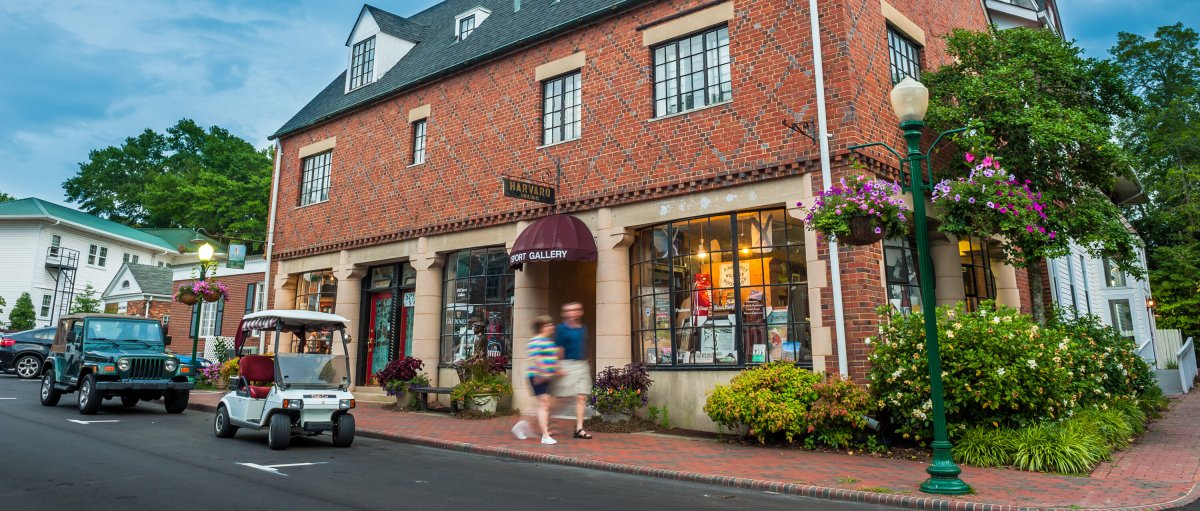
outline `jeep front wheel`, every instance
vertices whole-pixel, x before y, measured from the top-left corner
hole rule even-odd
[[[291,418],[284,413],[275,413],[270,417],[268,432],[268,445],[271,450],[282,450],[287,448],[290,441],[291,429]]]
[[[182,391],[169,391],[164,394],[164,403],[166,411],[171,414],[175,414],[182,413],[187,407],[189,400],[190,392],[186,390]]]
[[[46,371],[42,379],[40,393],[40,401],[43,406],[56,406],[61,398],[62,392],[55,387],[55,373],[52,369]]]
[[[98,412],[102,403],[102,398],[96,384],[96,378],[94,374],[87,374],[81,381],[78,392],[78,408],[80,413],[84,415],[92,415]]]
[[[230,423],[228,411],[224,405],[220,405],[217,410],[214,420],[214,431],[216,436],[220,438],[232,438],[236,433],[238,427]]]

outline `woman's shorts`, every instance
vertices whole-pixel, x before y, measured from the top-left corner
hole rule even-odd
[[[535,377],[529,377],[530,384],[532,389],[535,396],[538,396],[549,393],[550,380],[545,380],[538,384]]]

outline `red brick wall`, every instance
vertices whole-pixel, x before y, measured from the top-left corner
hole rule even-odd
[[[162,300],[160,301],[152,300],[148,301],[140,300],[127,302],[126,309],[126,314],[131,316],[148,317],[161,320],[165,315],[169,314],[174,302]],[[147,303],[149,306],[149,315],[145,314]]]
[[[261,272],[230,276],[218,276],[217,281],[225,284],[228,288],[228,298],[225,302],[219,331],[219,335],[233,337],[240,320],[245,312],[247,297],[247,287],[251,282],[261,282],[264,276]],[[169,306],[170,323],[169,330],[173,338],[173,349],[178,353],[190,352],[190,335],[192,324],[192,307],[176,302],[171,302]],[[174,285],[176,289],[181,285],[193,283],[195,279],[174,281]],[[198,345],[198,352],[203,352],[205,341],[201,339]]]

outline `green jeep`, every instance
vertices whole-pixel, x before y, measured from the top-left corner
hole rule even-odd
[[[89,313],[69,315],[61,318],[47,359],[40,389],[40,399],[43,406],[56,406],[64,392],[78,392],[78,406],[80,413],[87,415],[96,414],[104,400],[119,396],[124,407],[133,407],[141,400],[164,399],[167,413],[180,413],[186,409],[193,384],[188,379],[189,368],[181,365],[176,357],[163,351],[170,341],[157,320],[123,315]]]

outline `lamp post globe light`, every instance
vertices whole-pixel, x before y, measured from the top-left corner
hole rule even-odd
[[[967,128],[950,130],[940,134],[925,154],[920,152],[920,142],[929,100],[927,87],[911,77],[906,77],[892,88],[890,98],[907,146],[906,154],[902,155],[884,143],[879,142],[849,147],[851,151],[872,146],[882,146],[900,159],[901,180],[906,162],[911,181],[906,188],[912,193],[916,243],[920,276],[920,286],[927,358],[929,369],[934,433],[932,462],[925,469],[930,477],[919,487],[925,493],[957,495],[969,492],[971,487],[958,477],[962,470],[953,462],[946,423],[933,283],[933,272],[925,204],[926,192],[931,189],[931,183],[924,183],[924,167],[933,149],[944,136],[963,131]]]
[[[197,252],[199,263],[199,281],[205,280],[208,267],[211,263],[214,253],[214,249],[209,243],[205,242],[199,248]],[[197,320],[193,326],[193,343],[190,362],[192,379],[197,373],[197,352],[200,326]],[[197,301],[192,308],[199,307],[202,301]],[[198,319],[200,315],[193,311],[193,317]]]

